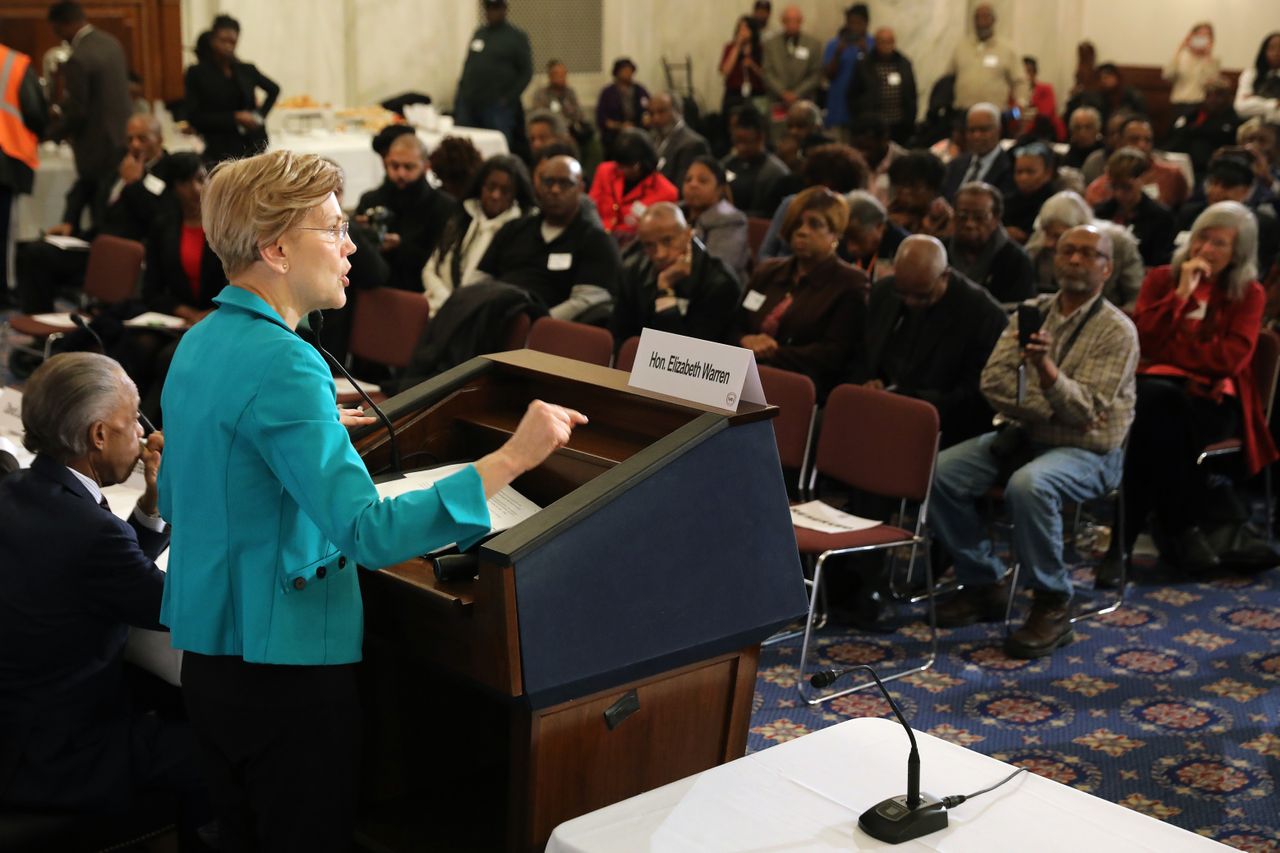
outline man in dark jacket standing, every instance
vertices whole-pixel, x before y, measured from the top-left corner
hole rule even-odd
[[[1003,310],[989,293],[947,265],[946,250],[938,239],[924,235],[912,235],[903,241],[894,260],[894,275],[877,282],[872,288],[867,314],[865,345],[857,352],[849,381],[925,400],[939,409],[943,448],[990,430],[992,411],[980,392],[981,372],[1008,320]]]
[[[61,117],[53,135],[68,138],[73,151],[78,180],[84,198],[100,199],[100,183],[113,181],[117,164],[116,153],[124,146],[126,124],[132,111],[132,102],[128,93],[128,66],[122,46],[116,38],[89,25],[80,4],[69,0],[50,6],[48,19],[56,35],[70,44],[73,52],[62,68],[66,94],[56,109]],[[91,211],[95,227],[99,222],[103,208],[96,205]]]
[[[31,193],[35,170],[38,166],[38,140],[46,122],[47,111],[44,97],[29,57],[0,44],[0,102],[0,308],[9,301],[8,262],[8,239],[11,211],[17,195]]]
[[[913,130],[917,111],[917,89],[912,63],[896,49],[896,39],[893,29],[883,27],[876,31],[872,52],[857,65],[847,93],[849,116],[853,118],[866,115],[879,115],[888,127],[892,141],[905,145]]]
[[[517,148],[516,134],[522,122],[520,97],[532,78],[532,54],[528,37],[523,31],[507,22],[508,4],[505,0],[484,0],[486,25],[477,29],[471,42],[455,99],[454,116],[458,125],[493,129],[503,132],[512,150]]]

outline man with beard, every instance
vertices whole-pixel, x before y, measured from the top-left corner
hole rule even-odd
[[[937,238],[914,234],[903,241],[894,258],[893,274],[873,285],[867,311],[865,344],[856,354],[850,381],[928,401],[939,410],[943,448],[988,430],[992,413],[979,388],[980,375],[1007,321],[1006,314],[989,293],[948,266],[945,248]]]
[[[975,504],[994,486],[1005,482],[1004,502],[1013,522],[1013,551],[1035,595],[1027,621],[1005,641],[1005,653],[1018,658],[1043,657],[1074,640],[1070,616],[1071,583],[1063,560],[1062,504],[1097,498],[1119,484],[1123,467],[1123,443],[1134,415],[1138,338],[1133,323],[1101,294],[1111,270],[1111,242],[1106,233],[1088,224],[1068,230],[1058,241],[1054,264],[1060,292],[1039,296],[1033,303],[1042,319],[1039,329],[1023,344],[1016,321],[1002,334],[981,375],[981,391],[1003,421],[1003,426],[950,448],[939,455],[929,509],[931,526],[955,558],[956,576],[964,588],[937,608],[937,623],[948,628],[1004,619],[1010,590],[1004,562],[998,557]]]
[[[982,181],[962,185],[955,198],[955,225],[948,252],[952,267],[988,290],[1001,303],[1012,303],[1031,297],[1035,292],[1033,267],[1024,249],[1009,237],[1001,223],[1003,212],[1003,195],[994,187]]]
[[[734,311],[741,296],[736,277],[723,261],[708,254],[705,246],[695,236],[679,207],[669,202],[662,202],[649,207],[638,223],[637,239],[642,251],[627,264],[614,310],[611,327],[619,345],[628,338],[640,334],[645,327],[722,343],[728,342]]]
[[[422,270],[435,248],[446,224],[456,211],[457,203],[452,197],[431,187],[426,178],[428,153],[425,145],[414,133],[396,137],[384,158],[385,181],[379,187],[362,195],[357,206],[357,223],[381,231],[381,250],[390,268],[389,286],[412,291],[421,291]]]

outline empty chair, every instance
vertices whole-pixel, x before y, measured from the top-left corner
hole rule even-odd
[[[533,324],[528,337],[527,348],[534,350],[603,366],[609,366],[613,352],[613,337],[607,330],[597,327],[543,316]]]
[[[766,400],[781,409],[772,422],[782,468],[797,472],[797,497],[804,499],[806,492],[804,483],[816,419],[817,405],[816,388],[811,378],[803,374],[763,365],[758,368]]]
[[[351,356],[391,368],[393,372],[403,369],[409,365],[415,349],[427,326],[430,310],[427,301],[421,294],[389,287],[381,287],[358,293],[354,309],[349,349]],[[338,401],[343,404],[359,402],[360,398],[356,392],[340,391]],[[368,392],[377,402],[386,397],[377,390]]]

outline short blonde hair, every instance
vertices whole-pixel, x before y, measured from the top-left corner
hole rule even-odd
[[[276,241],[289,229],[297,226],[310,210],[323,203],[330,193],[341,192],[342,172],[336,165],[316,155],[277,151],[237,160],[225,161],[213,169],[203,193],[202,216],[207,241],[220,260],[228,278],[242,273],[260,258],[260,248]]]

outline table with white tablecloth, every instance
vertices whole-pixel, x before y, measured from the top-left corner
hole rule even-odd
[[[345,205],[352,208],[363,193],[377,187],[383,180],[382,163],[372,148],[373,135],[365,132],[340,132],[318,130],[305,133],[276,133],[271,136],[269,150],[289,150],[328,157],[340,165],[345,173]],[[37,240],[41,231],[60,221],[65,203],[65,197],[76,177],[72,155],[69,146],[46,144],[41,151],[41,163],[37,170],[32,194],[21,196],[17,205],[14,240]],[[509,152],[505,136],[499,131],[475,128],[452,127],[447,130],[418,129],[418,135],[432,151],[446,135],[470,139],[484,159]]]
[[[948,828],[896,846],[877,841],[857,828],[859,814],[889,797],[905,793],[908,739],[897,721],[862,717],[778,745],[564,823],[553,832],[546,853],[625,853],[631,851],[828,851],[880,850],[985,853],[1034,850],[1038,853],[1220,851],[1229,849],[1219,843],[1031,773],[1020,774],[1003,786],[949,811]],[[921,761],[921,789],[939,797],[972,792],[996,783],[1014,769],[1008,764],[917,731]]]

